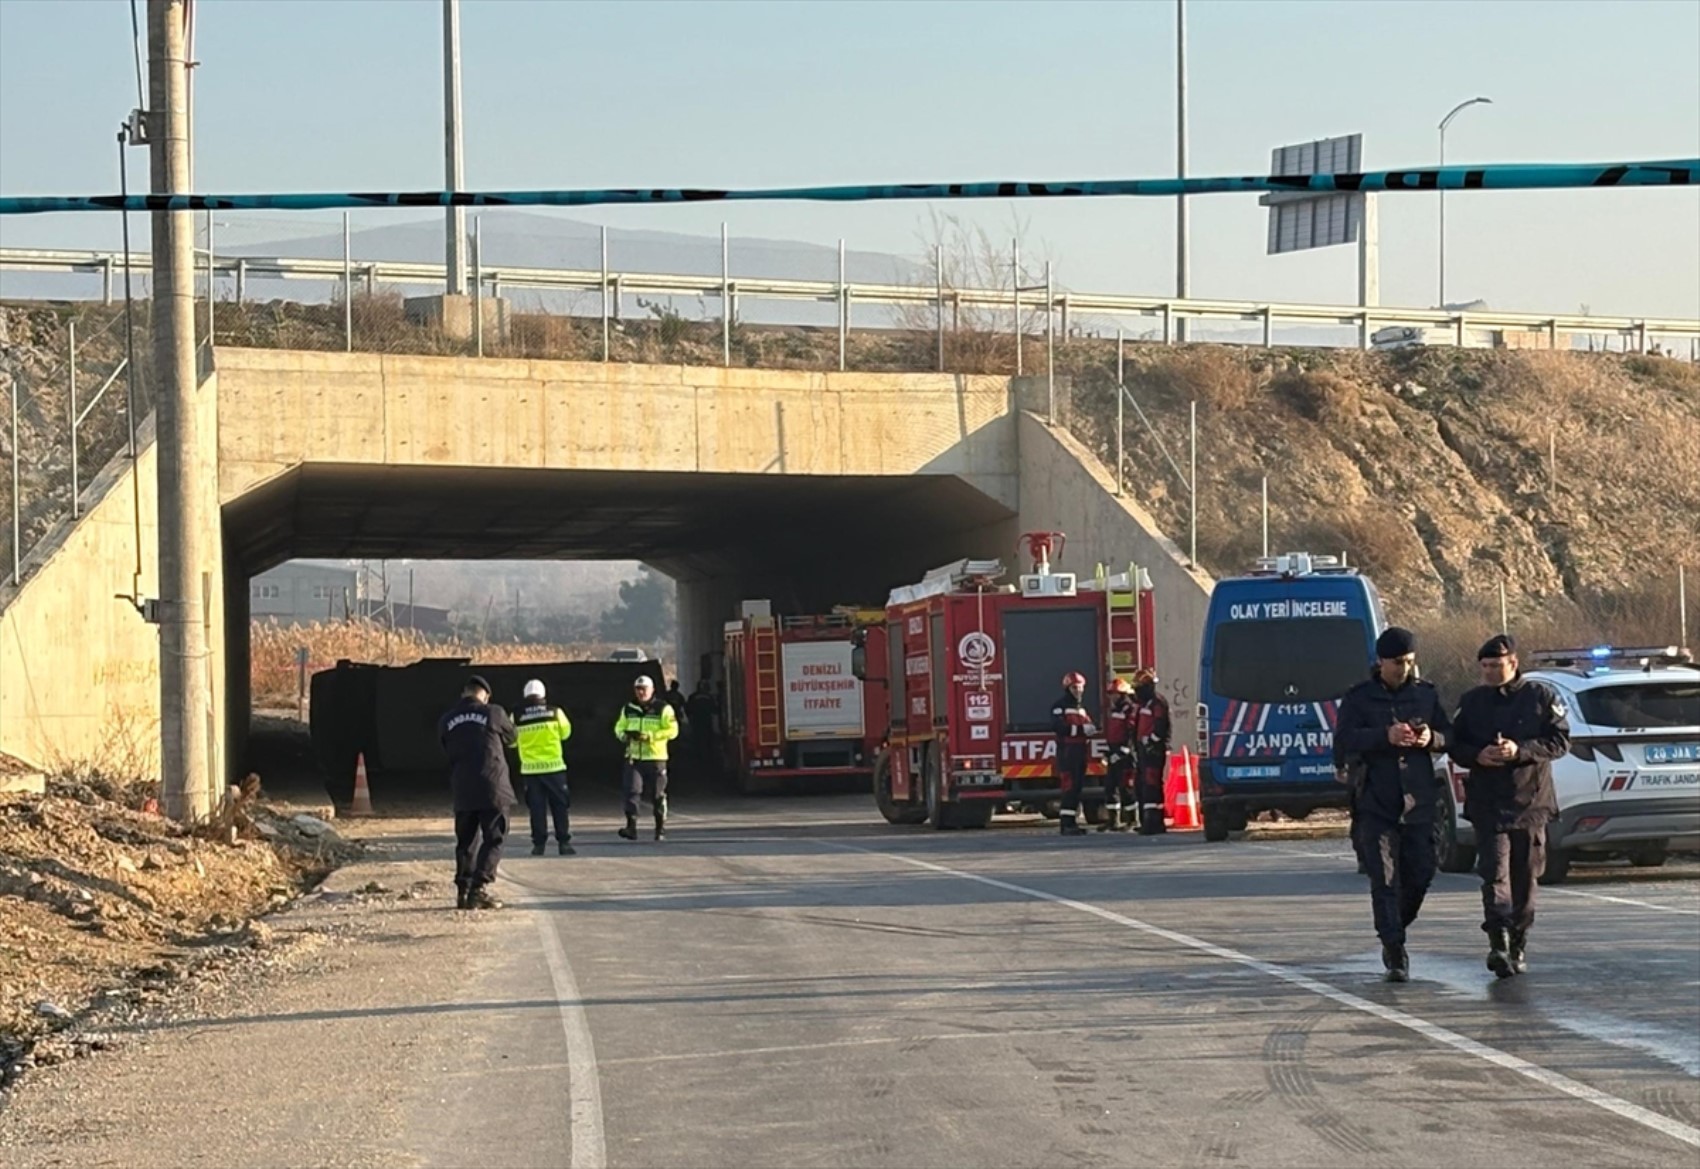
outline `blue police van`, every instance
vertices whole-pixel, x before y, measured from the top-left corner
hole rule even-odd
[[[1348,689],[1368,676],[1377,637],[1386,624],[1380,597],[1372,582],[1336,557],[1296,553],[1261,559],[1252,573],[1218,581],[1213,590],[1202,641],[1198,721],[1199,783],[1204,838],[1216,842],[1245,827],[1250,816],[1272,808],[1301,819],[1317,808],[1347,806],[1347,788],[1335,780],[1332,752],[1340,700]]]

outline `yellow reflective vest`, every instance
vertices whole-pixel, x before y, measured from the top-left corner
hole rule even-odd
[[[522,775],[559,773],[566,770],[562,746],[571,736],[571,724],[564,711],[557,707],[544,703],[528,705],[516,711],[514,722],[517,729],[517,745]]]
[[[630,701],[623,707],[614,728],[615,734],[625,743],[625,758],[634,761],[666,761],[668,757],[668,743],[677,737],[680,728],[673,708],[663,699],[658,697],[646,705]]]

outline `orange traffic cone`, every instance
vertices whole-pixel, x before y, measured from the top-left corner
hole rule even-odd
[[[372,816],[374,812],[369,789],[367,772],[363,752],[357,755],[353,799],[348,813],[350,817]]]
[[[1183,747],[1180,752],[1169,756],[1164,786],[1165,809],[1172,828],[1179,830],[1196,830],[1201,828],[1199,809],[1196,771],[1190,751]]]

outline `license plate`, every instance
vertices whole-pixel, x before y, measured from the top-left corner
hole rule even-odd
[[[1645,748],[1645,762],[1650,765],[1700,761],[1700,743],[1675,745],[1652,745]]]

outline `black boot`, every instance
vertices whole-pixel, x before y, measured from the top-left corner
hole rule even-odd
[[[1079,826],[1076,817],[1064,814],[1060,819],[1060,834],[1064,836],[1078,836],[1087,834],[1086,830]]]
[[[665,839],[665,819],[664,815],[657,813],[654,818],[654,840],[661,841]]]
[[[1508,959],[1513,972],[1518,974],[1527,973],[1528,965],[1526,957],[1526,948],[1527,936],[1526,931],[1512,929],[1509,934]]]
[[[541,842],[532,844],[531,855],[535,857],[545,855],[545,845]]]
[[[498,910],[504,908],[504,904],[487,892],[483,887],[470,891],[467,898],[467,908],[473,910]]]
[[[577,854],[577,850],[566,840],[563,840],[558,843],[558,854],[562,856],[572,856]]]
[[[1103,810],[1103,818],[1097,826],[1098,832],[1119,831],[1120,809],[1118,805],[1106,805]]]
[[[1395,983],[1407,982],[1409,978],[1409,964],[1408,955],[1404,946],[1383,943],[1382,953],[1385,970],[1384,981]]]
[[[457,885],[457,902],[456,906],[457,910],[464,910],[470,908],[470,891],[468,887],[464,885]]]
[[[1490,951],[1486,959],[1487,968],[1500,979],[1512,977],[1516,972],[1511,962],[1509,951],[1510,942],[1508,930],[1503,927],[1495,927],[1489,931]]]
[[[634,842],[637,838],[636,820],[635,816],[628,815],[626,819],[626,823],[624,827],[618,830],[617,835],[624,839]]]

